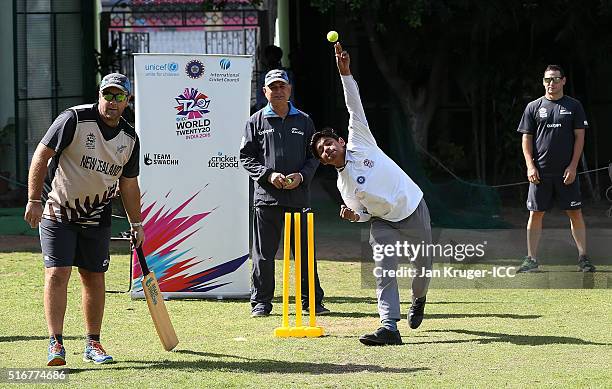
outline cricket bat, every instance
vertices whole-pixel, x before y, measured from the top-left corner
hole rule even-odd
[[[164,349],[167,351],[174,349],[179,342],[171,321],[167,311],[161,291],[154,273],[150,271],[147,265],[146,260],[141,247],[137,247],[136,250],[140,266],[143,274],[142,285],[148,308],[157,332]]]

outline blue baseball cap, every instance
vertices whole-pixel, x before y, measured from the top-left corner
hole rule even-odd
[[[131,94],[131,84],[127,76],[119,73],[112,73],[105,76],[101,81],[99,90],[101,91],[109,87],[116,87],[127,93],[127,94]]]
[[[269,86],[272,83],[276,81],[281,81],[287,84],[289,84],[289,79],[287,74],[285,70],[279,69],[273,69],[268,72],[265,77],[265,86]]]

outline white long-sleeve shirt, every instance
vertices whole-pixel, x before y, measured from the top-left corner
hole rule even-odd
[[[402,169],[377,146],[376,141],[369,128],[361,101],[357,84],[353,77],[350,75],[341,77],[347,109],[349,113],[348,138],[346,146],[346,166],[339,170],[337,185],[345,204],[359,215],[359,222],[367,222],[372,216],[395,222],[402,220],[411,215],[418,206],[423,196],[422,191]]]

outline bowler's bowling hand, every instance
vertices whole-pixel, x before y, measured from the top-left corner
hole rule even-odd
[[[359,219],[359,215],[345,205],[342,205],[340,211],[340,217],[343,219],[353,222],[357,222]]]
[[[350,68],[350,57],[347,51],[343,50],[339,41],[334,46],[336,60],[340,75],[351,75]]]

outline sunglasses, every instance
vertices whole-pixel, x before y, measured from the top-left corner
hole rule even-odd
[[[564,77],[557,76],[555,77],[544,77],[543,80],[545,84],[548,84],[552,82],[552,83],[556,84],[560,82],[563,78]]]
[[[103,98],[107,101],[110,102],[114,99],[116,102],[120,103],[126,101],[128,96],[126,94],[120,93],[115,94],[108,92],[106,92],[102,94]]]

